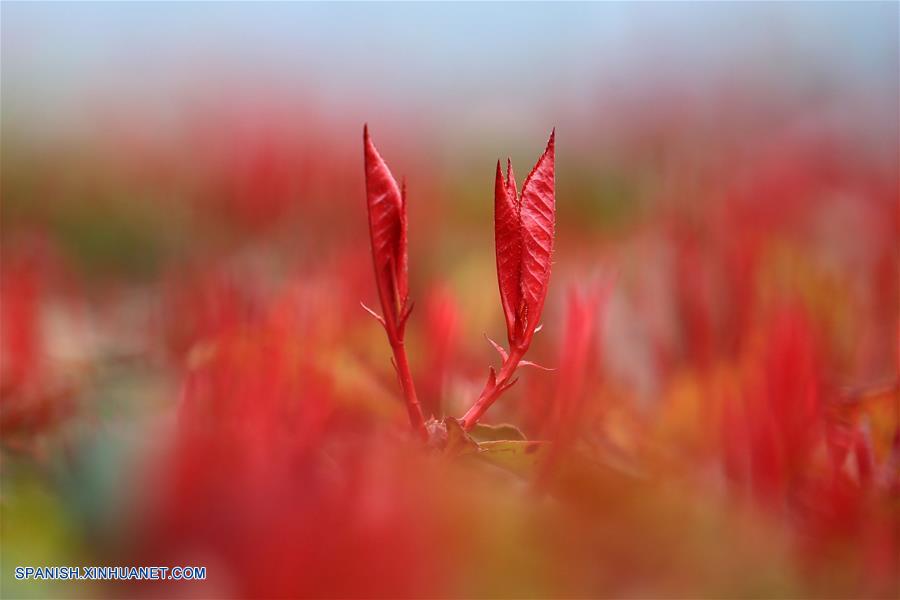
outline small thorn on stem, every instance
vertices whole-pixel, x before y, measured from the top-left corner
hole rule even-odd
[[[519,361],[519,366],[524,366],[533,367],[541,370],[548,371],[556,371],[556,368],[546,367],[534,362],[526,360]]]
[[[504,348],[484,333],[485,338],[498,353],[504,363],[508,360],[508,354]]]
[[[490,366],[489,369],[488,386],[492,387],[496,386],[496,372],[493,366]]]
[[[400,322],[401,326],[404,325],[410,316],[413,310],[415,305],[415,301],[410,301],[402,310],[400,318]]]
[[[384,318],[378,314],[364,303],[360,300],[360,304],[362,308],[378,321],[381,325],[386,327],[386,324]]]

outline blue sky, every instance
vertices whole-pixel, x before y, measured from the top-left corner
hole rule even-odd
[[[328,104],[351,107],[364,101],[398,110],[428,110],[451,118],[462,110],[492,113],[499,104],[512,114],[533,112],[560,95],[574,100],[600,89],[636,88],[668,79],[688,88],[736,76],[770,78],[781,85],[814,83],[827,88],[896,88],[898,3],[766,3],[744,4],[676,3],[382,4],[190,3],[2,3],[2,85],[4,106],[15,118],[69,119],[101,91],[114,90],[126,99],[149,98],[168,102],[186,87],[223,80],[251,85],[262,82],[274,89],[299,90]]]

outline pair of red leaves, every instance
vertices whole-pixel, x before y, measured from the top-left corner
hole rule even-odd
[[[538,324],[546,295],[551,269],[555,222],[554,158],[555,144],[555,129],[542,156],[524,182],[521,194],[517,192],[511,161],[507,160],[507,174],[504,180],[499,160],[497,164],[495,184],[495,238],[496,260],[501,300],[505,316],[509,341],[511,349],[527,350]]]
[[[505,179],[498,160],[495,185],[495,236],[496,258],[500,294],[506,322],[510,349],[508,353],[495,344],[504,362],[498,377],[493,370],[486,386],[476,403],[463,419],[464,427],[469,430],[500,393],[513,384],[512,375],[536,332],[546,296],[551,271],[555,221],[554,165],[555,129],[544,152],[518,192],[510,160]],[[412,307],[408,299],[407,219],[405,186],[399,186],[373,144],[366,127],[364,131],[364,145],[367,203],[376,282],[383,317],[368,309],[384,326],[393,350],[395,363],[404,392],[413,427],[426,438],[423,420],[403,347],[403,331]]]

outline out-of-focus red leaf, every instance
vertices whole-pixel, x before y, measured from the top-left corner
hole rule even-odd
[[[427,366],[422,404],[427,414],[442,415],[441,399],[444,395],[449,373],[451,372],[451,364],[457,352],[460,316],[456,300],[448,289],[436,287],[430,293],[426,300],[426,332],[428,341],[425,360]]]

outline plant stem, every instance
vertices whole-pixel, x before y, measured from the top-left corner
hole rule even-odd
[[[486,411],[507,387],[524,353],[522,349],[511,348],[510,353],[504,362],[494,382],[488,381],[476,401],[465,414],[462,419],[462,427],[466,432],[471,431]]]
[[[402,340],[395,340],[391,339],[390,341],[397,369],[398,376],[406,403],[411,424],[414,431],[426,442],[428,437],[424,421],[424,416],[416,394],[415,388],[407,358],[404,345]]]

